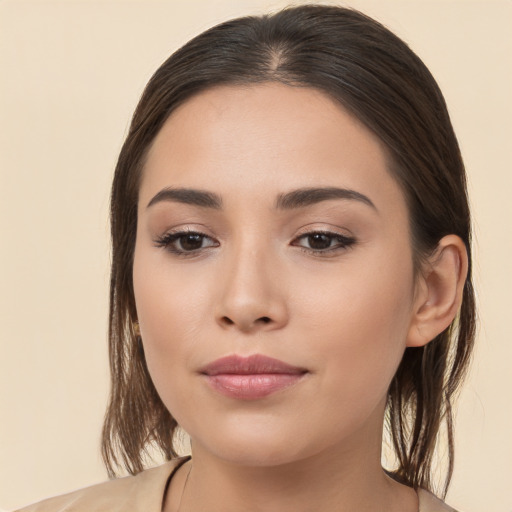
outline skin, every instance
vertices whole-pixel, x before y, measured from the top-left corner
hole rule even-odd
[[[170,116],[152,145],[144,168],[139,197],[138,224],[133,274],[137,311],[149,371],[163,402],[192,440],[193,461],[184,465],[172,481],[164,507],[165,511],[217,511],[418,511],[416,492],[387,478],[380,465],[383,419],[387,389],[406,347],[425,344],[448,325],[458,309],[465,272],[464,245],[454,235],[444,238],[427,272],[414,276],[407,206],[400,187],[388,171],[387,153],[378,139],[357,120],[320,91],[277,84],[246,86],[221,86],[192,97]],[[264,354],[308,371],[296,384],[258,400],[239,400],[221,395],[210,386],[198,371],[206,364],[230,354]],[[294,209],[276,209],[278,195],[309,187],[339,187],[365,195],[373,205],[357,199],[330,199]],[[169,200],[152,200],[167,187],[194,189],[215,193],[223,200],[220,210]],[[204,234],[191,246],[184,237],[169,242],[169,234],[188,230]],[[313,252],[311,233],[331,232]]]

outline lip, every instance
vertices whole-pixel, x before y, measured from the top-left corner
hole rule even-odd
[[[208,383],[213,389],[226,396],[233,398],[245,400],[254,400],[262,398],[298,383],[308,371],[304,368],[297,367],[276,359],[259,354],[247,357],[232,355],[218,359],[202,368],[199,373],[204,376]]]

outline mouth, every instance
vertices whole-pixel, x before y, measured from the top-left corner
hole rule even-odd
[[[294,366],[279,360],[262,355],[258,354],[247,357],[233,355],[221,358],[203,367],[198,373],[204,376],[210,386],[216,391],[228,397],[244,400],[256,400],[285,389],[297,383],[308,373],[307,369]]]

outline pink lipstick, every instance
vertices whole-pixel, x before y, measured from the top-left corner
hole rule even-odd
[[[254,400],[262,398],[293,385],[299,381],[307,373],[307,369],[292,366],[282,361],[258,354],[247,357],[233,355],[221,358],[207,365],[200,370],[201,374],[205,376],[210,386],[217,391],[226,396],[244,400]]]

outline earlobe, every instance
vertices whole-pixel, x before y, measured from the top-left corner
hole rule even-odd
[[[441,239],[436,249],[425,264],[418,282],[413,314],[407,340],[407,347],[419,347],[427,344],[450,325],[459,310],[462,300],[463,291],[468,269],[468,257],[464,242],[457,235],[447,235]]]

